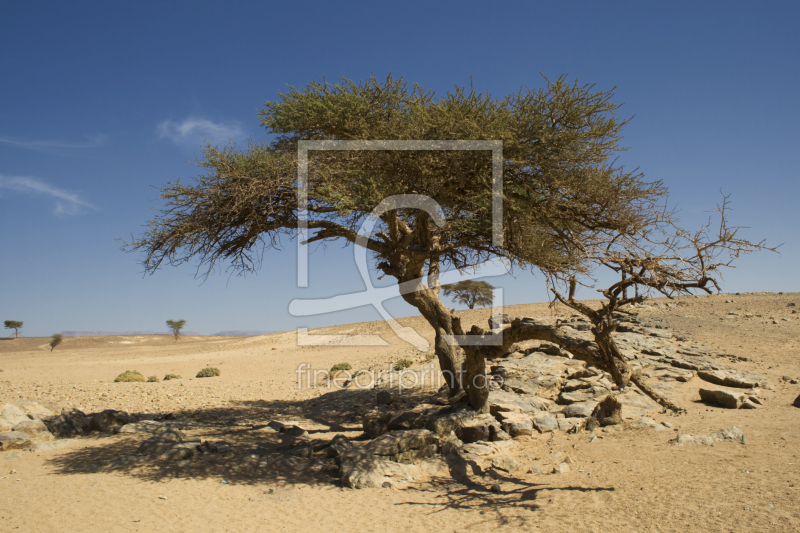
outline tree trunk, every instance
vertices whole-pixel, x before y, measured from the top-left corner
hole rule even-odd
[[[434,329],[435,334],[434,349],[439,361],[441,370],[449,389],[450,398],[456,398],[461,395],[462,387],[462,351],[457,343],[451,344],[447,341],[447,337],[454,335],[453,322],[453,317],[450,311],[438,298],[438,289],[430,289],[421,282],[421,275],[408,280],[399,279],[400,282],[416,282],[415,289],[402,295],[405,301],[417,308],[422,315]]]

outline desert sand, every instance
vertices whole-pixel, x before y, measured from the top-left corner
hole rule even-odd
[[[763,391],[764,408],[752,410],[718,408],[701,403],[698,389],[708,384],[696,377],[681,385],[678,400],[689,412],[678,416],[656,412],[654,419],[671,423],[673,431],[638,429],[610,432],[549,433],[515,438],[515,457],[522,463],[545,471],[568,454],[571,472],[561,474],[521,472],[485,482],[436,481],[405,489],[344,489],[331,471],[295,472],[272,468],[250,473],[236,468],[236,460],[208,455],[180,465],[154,461],[108,471],[97,465],[134,452],[148,434],[89,434],[53,451],[6,451],[0,458],[0,531],[630,531],[687,532],[800,531],[800,409],[791,405],[800,390],[800,356],[800,314],[794,313],[800,294],[748,293],[653,300],[640,315],[662,319],[667,326],[728,357],[730,367],[758,372],[772,381],[775,389]],[[297,346],[296,331],[253,337],[201,337],[131,336],[67,338],[52,353],[45,338],[0,339],[0,404],[23,401],[54,402],[92,413],[110,408],[138,414],[174,414],[176,418],[197,423],[186,431],[200,438],[250,445],[272,438],[258,429],[268,420],[296,421],[316,437],[329,439],[339,432],[355,440],[361,433],[359,413],[375,404],[375,391],[297,387],[299,364],[323,371],[338,363],[349,362],[354,369],[386,370],[402,357],[426,365],[425,355],[397,338],[383,322],[371,322],[313,330],[311,334],[378,333],[390,346]],[[676,446],[668,443],[678,433],[705,434],[735,426],[745,432],[747,444],[725,442],[712,446]],[[507,307],[504,312],[520,316],[571,315],[569,310],[533,304]],[[124,370],[137,370],[146,376],[182,375],[184,379],[146,383],[113,383],[113,379]],[[459,312],[466,326],[486,323],[490,309]],[[432,331],[419,316],[401,320],[431,339]],[[192,377],[205,366],[219,367],[222,376],[202,379]],[[412,403],[435,393],[433,389],[407,392]]]

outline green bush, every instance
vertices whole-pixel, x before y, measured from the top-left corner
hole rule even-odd
[[[149,376],[147,380],[147,382],[157,382],[159,381],[157,377],[158,376]]]
[[[407,359],[399,359],[395,364],[394,370],[399,371],[409,367],[412,366],[413,362]]]
[[[168,380],[181,379],[183,378],[179,375],[175,374],[168,374],[163,378],[164,381]]]
[[[436,358],[437,357],[434,351],[429,353],[425,355],[427,361],[430,361]]]
[[[117,382],[144,382],[146,381],[144,377],[140,372],[136,371],[130,371],[128,370],[117,376],[114,381]]]
[[[331,368],[330,373],[332,374],[336,372],[345,370],[348,371],[352,369],[352,366],[348,363],[338,363]]]
[[[195,377],[200,378],[220,376],[221,373],[219,369],[214,367],[207,367],[198,372],[197,376]]]

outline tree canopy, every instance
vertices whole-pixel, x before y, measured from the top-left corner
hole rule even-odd
[[[15,338],[19,337],[18,336],[18,330],[22,328],[23,326],[23,322],[21,321],[9,320],[5,320],[4,323],[4,327],[7,329],[14,329],[15,331]]]
[[[472,310],[476,305],[481,306],[491,305],[493,299],[493,292],[494,286],[485,281],[463,280],[453,284],[442,285],[442,294],[446,296],[453,296],[456,302],[466,305]]]
[[[169,329],[172,331],[176,341],[177,341],[181,330],[186,325],[186,320],[180,319],[182,320],[167,320],[166,323]]]
[[[444,372],[456,373],[463,354],[449,339],[454,333],[452,313],[439,300],[441,269],[467,268],[490,258],[501,258],[517,268],[544,268],[551,272],[581,271],[583,251],[605,232],[632,232],[649,224],[649,206],[665,193],[664,187],[616,164],[625,119],[616,116],[620,104],[613,102],[613,90],[603,91],[560,77],[539,89],[521,88],[518,92],[498,98],[458,86],[443,96],[389,75],[383,82],[373,77],[362,82],[316,83],[280,95],[276,102],[267,102],[258,116],[267,133],[267,141],[250,143],[246,149],[206,145],[197,165],[206,171],[194,183],[170,182],[160,188],[165,204],[141,236],[126,245],[127,250],[144,252],[143,266],[152,274],[164,263],[179,264],[192,260],[210,269],[223,262],[244,273],[258,267],[263,247],[280,247],[282,237],[295,237],[299,219],[307,215],[312,242],[340,239],[369,248],[379,270],[403,283],[403,298],[419,310],[436,331],[435,349]],[[433,150],[363,150],[309,151],[307,189],[301,189],[298,182],[298,145],[300,140],[502,140],[502,246],[492,241],[492,153],[488,151]],[[420,209],[398,208],[382,213],[372,235],[358,235],[363,223],[386,197],[415,194],[435,200],[441,220]],[[307,199],[307,210],[301,214],[297,196]]]

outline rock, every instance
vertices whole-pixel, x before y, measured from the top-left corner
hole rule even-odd
[[[32,419],[40,419],[49,418],[55,416],[57,413],[37,402],[26,401],[15,404],[22,409],[26,416]],[[60,409],[58,409],[58,410],[60,414]]]
[[[552,414],[545,412],[541,412],[535,414],[532,418],[532,425],[541,433],[551,432],[558,430],[558,421]]]
[[[183,436],[180,431],[171,429],[165,429],[158,432],[152,437],[144,441],[137,450],[137,455],[161,455],[166,453],[178,444],[183,442]],[[198,443],[193,446],[197,446]]]
[[[561,389],[563,394],[565,392],[570,392],[582,389],[588,389],[592,387],[592,382],[579,379],[568,379],[563,385]]]
[[[520,469],[521,467],[520,463],[512,457],[505,455],[499,455],[492,458],[492,466],[497,469],[503,470],[507,472],[512,474]]]
[[[434,454],[438,446],[438,438],[433,432],[423,429],[396,431],[385,434],[366,445],[350,448],[340,455],[340,472],[343,485],[354,488],[378,488],[388,481],[394,488],[401,488],[409,482],[421,480],[427,476],[420,467],[402,462],[418,461]]]
[[[350,440],[345,436],[341,434],[337,434],[331,441],[330,444],[327,448],[326,452],[328,457],[334,458],[338,458],[340,455],[353,446]]]
[[[500,412],[510,412],[533,413],[548,409],[547,404],[543,402],[535,397],[529,397],[523,398],[513,393],[499,390],[495,391],[491,391],[488,396],[487,403],[491,414],[496,416]]]
[[[22,408],[17,405],[9,403],[5,403],[0,411],[0,421],[3,425],[12,426],[30,419]]]
[[[558,402],[562,404],[570,404],[580,402],[584,402],[608,395],[610,391],[604,387],[594,386],[594,387],[575,390],[572,392],[562,392],[558,398]]]
[[[26,433],[17,431],[1,432],[0,435],[0,451],[5,451],[24,448],[31,444],[30,436]]]
[[[799,408],[800,408],[800,395],[793,401],[792,406]]]
[[[628,427],[633,428],[640,429],[644,429],[651,428],[657,431],[662,431],[668,429],[664,426],[663,426],[651,418],[646,417],[642,417],[630,423]],[[607,426],[610,427],[616,427],[614,426]]]
[[[565,462],[563,462],[553,468],[553,474],[564,474],[570,472],[570,468],[568,464]]]
[[[438,410],[438,408],[425,404],[420,404],[413,409],[402,413],[394,417],[388,422],[387,427],[389,431],[413,429],[420,429],[425,427],[428,422],[430,414]]]
[[[599,426],[605,426],[618,424],[622,424],[622,404],[616,396],[609,394],[593,409],[591,416],[598,421]]]
[[[579,430],[585,423],[587,419],[583,418],[558,418],[557,421],[558,425],[558,429],[565,432],[571,432],[573,433]]]
[[[291,437],[306,437],[310,434],[305,430],[298,426],[287,426],[285,433]]]
[[[387,412],[376,410],[374,410],[364,415],[362,422],[362,426],[365,436],[370,439],[374,439],[388,431],[388,423],[394,415],[392,411]]]
[[[388,405],[392,403],[393,399],[391,392],[387,390],[382,390],[377,393],[376,399],[377,405]]]
[[[512,437],[527,435],[531,435],[533,428],[532,422],[529,416],[518,413],[503,412],[498,414],[498,416],[501,422],[502,429]]]
[[[740,408],[743,409],[758,409],[762,407],[762,403],[757,403],[748,398],[742,404]]]
[[[266,427],[274,430],[274,431],[281,432],[285,426],[282,422],[278,421],[270,421],[266,426]]]
[[[283,470],[300,471],[304,470],[310,466],[310,460],[307,458],[293,456],[291,457],[283,457],[276,460],[274,464],[279,469]]]
[[[504,390],[519,394],[535,395],[539,389],[538,385],[532,381],[522,381],[518,379],[510,379],[503,382]]]
[[[47,429],[47,428],[41,420],[37,419],[30,420],[30,419],[14,426],[13,431],[27,433],[29,436],[32,442],[49,441],[56,439]]]
[[[89,418],[81,411],[77,409],[67,408],[59,415],[41,419],[50,432],[57,438],[65,438],[81,436],[89,432]]]
[[[477,415],[470,419],[464,421],[462,426],[456,429],[455,432],[459,439],[466,443],[481,441],[488,441],[492,440],[492,436],[503,430],[495,417],[487,413],[485,414]]]
[[[709,371],[705,370],[698,371],[698,376],[704,380],[718,385],[742,388],[752,388],[759,387],[767,389],[773,389],[772,384],[763,376],[754,372],[741,370],[726,369],[728,370],[713,370]]]
[[[92,416],[88,426],[91,431],[98,431],[106,433],[114,432],[117,428],[128,424],[130,420],[130,416],[126,412],[113,410],[106,410]]]
[[[176,444],[171,448],[159,455],[159,458],[168,460],[179,461],[189,459],[195,454],[196,449],[200,442],[189,442],[185,443]]]
[[[592,413],[598,402],[594,401],[585,401],[583,402],[579,402],[568,405],[560,411],[566,418],[578,417],[585,418],[591,416]]]
[[[165,427],[163,422],[148,420],[138,422],[130,423],[120,427],[119,433],[153,433]]]
[[[462,426],[469,420],[475,417],[477,413],[468,406],[461,405],[457,406],[451,406],[440,409],[430,414],[425,427],[441,438],[444,438]]]
[[[746,444],[746,439],[744,434],[740,429],[733,427],[734,428],[724,429],[712,434],[695,436],[688,434],[679,434],[676,438],[669,441],[670,444],[681,446],[692,445],[702,445],[713,446],[719,442],[733,442],[742,444]]]
[[[747,398],[745,394],[739,392],[735,392],[722,389],[705,389],[701,388],[699,391],[702,401],[711,404],[732,409],[738,409],[744,403]]]
[[[510,316],[505,313],[492,316],[489,320],[489,326],[492,330],[500,328],[505,324],[511,324],[512,320]]]

